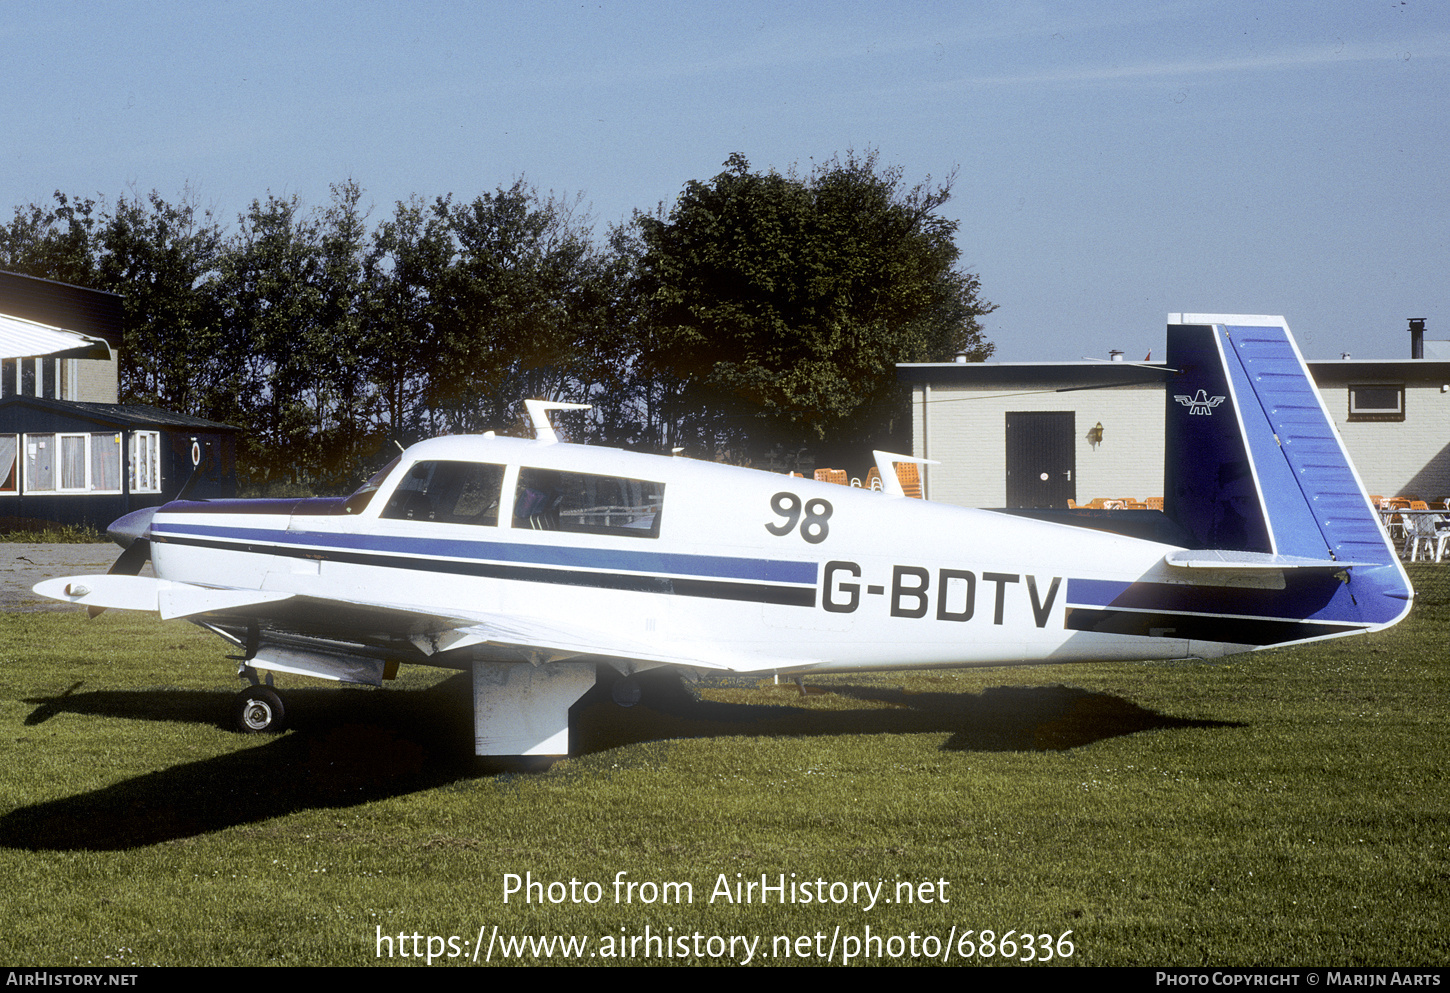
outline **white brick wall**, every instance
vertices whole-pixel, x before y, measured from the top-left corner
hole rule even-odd
[[[927,467],[929,499],[970,507],[1004,507],[1006,502],[1005,419],[1006,411],[1075,411],[1077,503],[1096,498],[1163,496],[1164,426],[1164,390],[1153,384],[1057,393],[1060,383],[1045,377],[987,389],[933,384],[928,409],[923,403],[927,393],[920,383],[913,388],[914,455],[938,459],[943,465]],[[1450,391],[1442,392],[1440,382],[1392,380],[1405,386],[1405,419],[1401,421],[1348,421],[1348,384],[1320,385],[1321,394],[1369,493],[1387,496],[1410,494],[1429,500],[1450,496]],[[1087,442],[1088,430],[1101,421],[1104,441],[1096,450]],[[1380,377],[1364,376],[1355,383],[1377,382]]]
[[[1363,482],[1371,494],[1386,496],[1411,494],[1429,501],[1450,496],[1450,392],[1441,393],[1440,383],[1405,382],[1405,421],[1348,421],[1348,384],[1321,388],[1321,393]]]
[[[1041,380],[985,390],[948,386],[932,386],[929,405],[924,406],[925,389],[919,384],[913,390],[913,432],[915,456],[938,459],[943,465],[927,467],[929,499],[969,507],[1004,507],[1006,502],[1005,425],[1007,411],[1075,411],[1077,501],[1082,504],[1095,497],[1162,497],[1164,444],[1164,395],[1161,387],[1153,384],[1057,393],[1055,384]],[[1098,423],[1103,424],[1103,443],[1094,450],[1086,435]],[[925,413],[927,436],[923,449],[923,417]]]
[[[114,351],[110,359],[103,360],[79,359],[75,360],[73,379],[75,395],[65,398],[81,402],[118,403],[118,364]]]

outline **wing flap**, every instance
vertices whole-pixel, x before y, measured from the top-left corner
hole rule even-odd
[[[427,657],[483,645],[516,650],[523,659],[535,664],[583,657],[662,664],[737,672],[771,672],[785,667],[786,663],[774,658],[723,652],[704,642],[671,638],[667,646],[610,630],[564,623],[552,618],[523,615],[498,615],[469,611],[444,616],[421,608],[354,601],[320,600],[299,595],[298,602],[314,602],[319,608],[345,601],[351,609],[365,611],[382,625],[404,634]],[[800,668],[802,660],[796,659],[789,664]]]

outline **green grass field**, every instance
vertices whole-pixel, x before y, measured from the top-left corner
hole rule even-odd
[[[1411,618],[1385,634],[1205,663],[1127,664],[821,677],[802,698],[794,686],[746,683],[658,694],[656,705],[623,710],[602,702],[584,707],[577,726],[584,753],[539,774],[486,774],[473,765],[467,677],[414,669],[381,692],[285,678],[295,729],[279,737],[247,738],[228,731],[233,665],[222,642],[191,626],[112,611],[91,622],[78,612],[0,617],[0,871],[5,879],[0,961],[10,965],[314,965],[415,964],[434,935],[435,967],[470,963],[481,934],[491,961],[501,961],[504,937],[578,935],[589,944],[518,956],[556,963],[818,962],[856,949],[858,963],[971,962],[1046,958],[1078,965],[1445,965],[1450,934],[1450,814],[1446,767],[1448,573],[1443,566],[1414,569],[1419,596]],[[831,883],[879,885],[877,904],[832,902]],[[814,902],[759,901],[761,875],[773,886],[783,877]],[[732,903],[715,892],[719,880],[757,883],[754,902]],[[533,894],[504,896],[507,873],[561,886]]]

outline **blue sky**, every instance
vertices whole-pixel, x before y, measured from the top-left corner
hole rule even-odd
[[[523,176],[542,191],[582,196],[600,233],[635,210],[670,203],[688,180],[711,178],[737,150],[759,168],[806,170],[838,153],[874,148],[910,182],[956,176],[947,214],[958,220],[961,257],[999,308],[984,322],[1001,360],[1073,360],[1124,348],[1132,359],[1162,347],[1164,315],[1175,311],[1285,314],[1309,357],[1407,358],[1406,317],[1427,317],[1430,337],[1450,339],[1450,126],[1450,5],[1422,0],[1291,3],[381,3],[10,2],[0,8],[0,37],[12,68],[0,93],[0,211],[48,199],[53,190],[112,199],[132,189],[178,200],[188,188],[227,222],[270,190],[324,205],[332,183],[356,179],[377,221],[410,195],[470,198]]]

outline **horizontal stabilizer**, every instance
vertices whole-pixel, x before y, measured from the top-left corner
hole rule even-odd
[[[1230,550],[1184,550],[1167,554],[1164,560],[1167,565],[1186,569],[1253,570],[1325,569],[1338,570],[1361,565],[1375,565],[1379,563],[1364,563],[1275,554]]]

